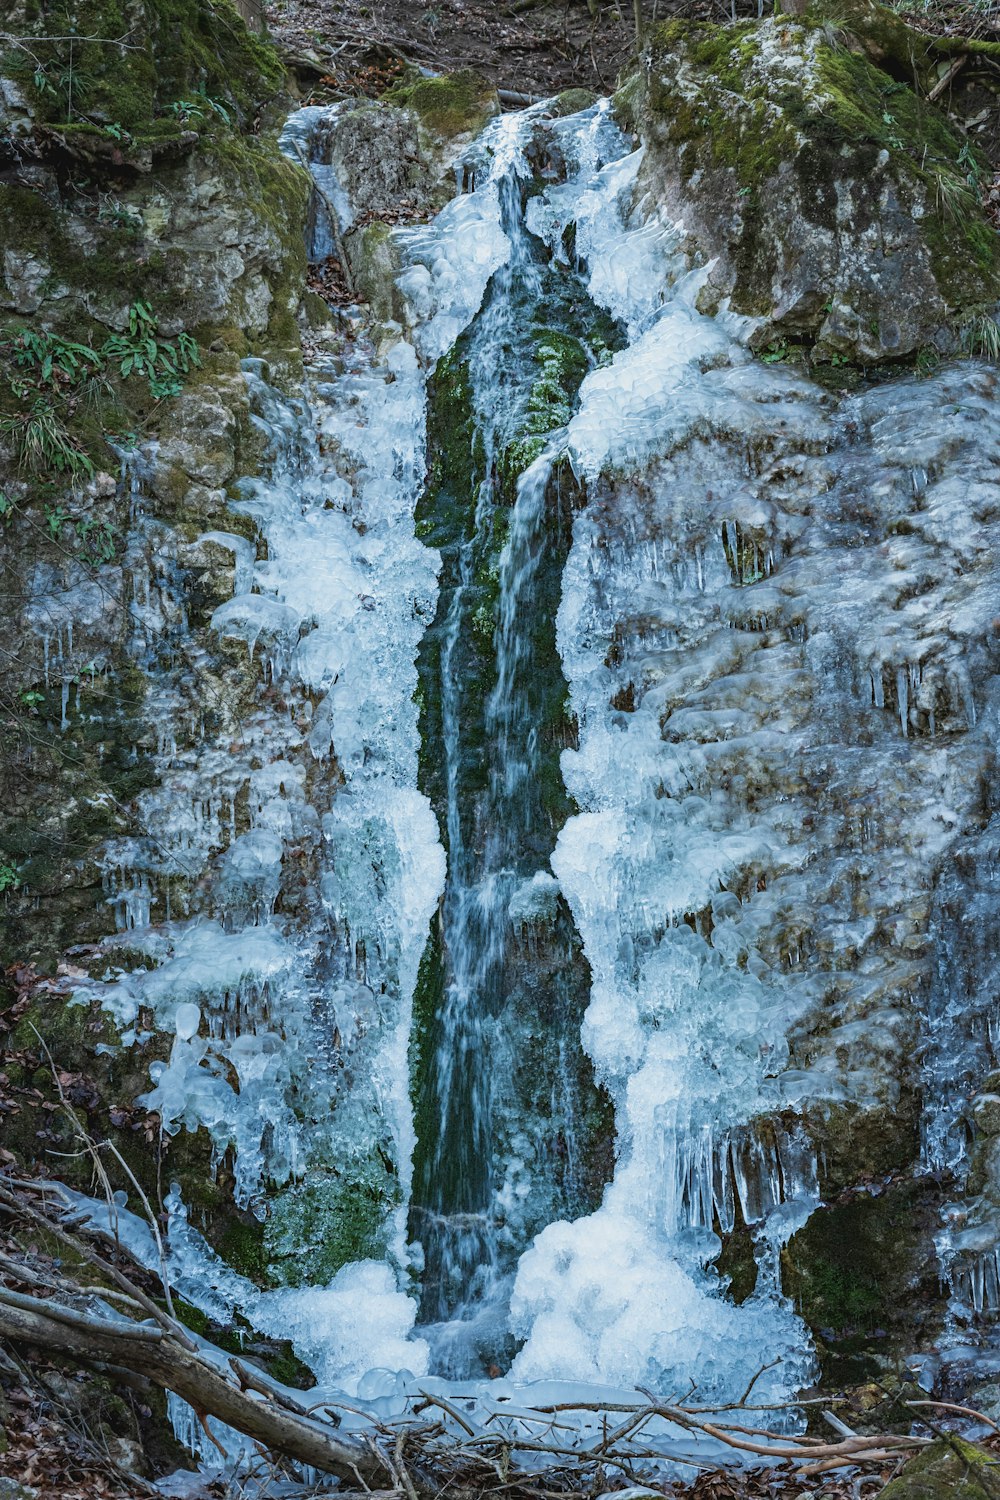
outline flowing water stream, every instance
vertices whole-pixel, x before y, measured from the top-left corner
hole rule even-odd
[[[814,1371],[809,1337],[781,1288],[781,1250],[819,1205],[818,1124],[843,1111],[899,1108],[899,1050],[913,1044],[914,958],[941,850],[974,801],[971,770],[994,706],[972,690],[986,629],[933,549],[959,545],[969,495],[992,525],[981,424],[998,427],[988,377],[974,367],[836,398],[801,375],[751,358],[747,320],[697,310],[703,279],[638,185],[641,159],[602,104],[562,120],[539,107],[495,120],[458,166],[464,189],[428,224],[394,230],[406,322],[372,331],[350,310],[317,343],[299,396],[250,362],[244,378],[271,456],[270,478],[246,483],[240,505],[267,546],[265,559],[237,535],[202,538],[233,556],[233,596],[213,612],[213,635],[261,664],[261,691],[237,738],[191,731],[185,676],[162,650],[185,627],[155,524],[142,518],[143,458],[125,456],[135,500],[135,650],[161,705],[160,783],[142,807],[149,836],[108,849],[109,893],[144,964],[81,989],[113,1010],[130,1044],[146,1016],[175,1039],[146,1099],[170,1131],[207,1128],[286,1285],[261,1294],[201,1246],[177,1192],[170,1199],[176,1253],[192,1300],[244,1306],[260,1328],[288,1332],[326,1385],[375,1402],[402,1400],[414,1377],[461,1381],[486,1404],[534,1380],[740,1394],[765,1362],[755,1399],[788,1401]],[[320,186],[315,256],[350,228],[353,208],[327,162],[342,114],[301,109],[284,136]],[[929,1008],[931,1075],[945,1073],[970,1042],[944,992]],[[929,1166],[957,1165],[961,1132],[945,1099],[926,1128]],[[739,1305],[717,1263],[721,1244],[744,1245]],[[975,1253],[996,1255],[987,1229]],[[165,921],[166,889],[182,903]]]

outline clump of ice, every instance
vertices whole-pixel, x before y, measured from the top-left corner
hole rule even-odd
[[[349,1395],[357,1395],[359,1383],[374,1368],[420,1376],[427,1372],[429,1355],[425,1340],[412,1337],[418,1304],[399,1289],[393,1271],[383,1262],[367,1260],[344,1266],[327,1286],[280,1290],[261,1294],[254,1309],[254,1321],[261,1331],[282,1339],[289,1338],[323,1385],[337,1387]]]
[[[525,1341],[512,1366],[511,1378],[520,1381],[572,1378],[629,1389],[679,1390],[696,1371],[700,1400],[745,1390],[764,1362],[761,1356],[790,1359],[801,1374],[801,1328],[790,1311],[767,1301],[745,1304],[740,1318],[733,1318],[733,1309],[678,1265],[665,1239],[627,1215],[607,1207],[574,1223],[556,1223],[543,1230],[520,1261],[511,1302],[511,1330]],[[763,1380],[755,1386],[755,1401],[788,1394],[788,1373],[784,1370],[778,1380]]]
[[[398,232],[408,262],[396,281],[408,304],[415,324],[414,341],[423,359],[432,365],[454,344],[480,306],[491,276],[505,263],[510,244],[501,227],[499,200],[495,183],[490,179],[476,192],[453,199],[428,226]]]
[[[510,898],[508,906],[508,916],[513,924],[522,924],[550,920],[555,916],[560,889],[558,881],[546,871],[539,870],[517,887]]]

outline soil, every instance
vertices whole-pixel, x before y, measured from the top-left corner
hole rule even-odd
[[[596,3],[593,15],[582,0],[561,0],[554,4],[515,0],[502,4],[482,0],[355,0],[275,0],[267,9],[269,28],[297,65],[311,56],[329,65],[326,85],[347,93],[376,93],[380,73],[401,58],[434,73],[472,67],[492,80],[499,88],[534,100],[573,87],[589,88],[601,94],[613,91],[619,71],[627,64],[635,47],[632,10]],[[717,0],[659,0],[658,6],[648,5],[649,18],[681,13],[703,19],[719,11]]]

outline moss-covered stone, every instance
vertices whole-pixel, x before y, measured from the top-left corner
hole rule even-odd
[[[499,103],[494,85],[473,70],[465,69],[453,73],[400,84],[390,90],[386,97],[393,103],[413,110],[427,129],[444,138],[477,133],[489,119],[499,112]]]
[[[272,1199],[263,1241],[271,1274],[286,1285],[322,1284],[330,1280],[344,1265],[369,1258],[382,1259],[387,1253],[388,1220],[399,1201],[398,1176],[390,1166],[388,1150],[380,1152],[376,1146],[367,1155],[345,1162],[339,1168],[294,1185]]]
[[[923,347],[957,348],[957,328],[972,310],[991,305],[1000,291],[1000,245],[969,184],[985,169],[973,146],[925,96],[929,72],[927,39],[910,31],[897,16],[861,1],[835,17],[818,7],[795,19],[785,17],[720,26],[672,20],[651,33],[645,83],[631,83],[619,109],[633,112],[649,145],[642,176],[673,218],[686,225],[692,255],[714,262],[700,300],[707,311],[728,295],[735,309],[763,319],[753,341],[766,348],[778,334],[810,341],[818,357],[846,357],[862,365],[914,355]]]
[[[1000,1464],[992,1453],[952,1433],[946,1437],[939,1439],[907,1461],[899,1475],[880,1491],[880,1500],[997,1500]]]
[[[47,17],[25,3],[21,8],[26,36],[39,35],[30,52],[20,49],[0,57],[0,67],[29,91],[37,120],[46,125],[85,124],[121,127],[126,133],[153,133],[157,119],[168,128],[204,129],[214,121],[234,117],[239,124],[249,126],[285,85],[285,69],[275,49],[265,38],[250,31],[230,0],[94,0],[82,0],[74,7],[72,28],[67,26],[56,41]],[[71,28],[82,40],[68,40]]]
[[[934,1331],[939,1273],[932,1240],[937,1224],[934,1186],[902,1180],[871,1192],[857,1189],[818,1209],[803,1228],[790,1239],[782,1254],[783,1287],[816,1337],[826,1377],[833,1383],[852,1384],[879,1376],[887,1357],[912,1344],[917,1335]]]
[[[514,498],[513,490],[518,477],[542,451],[547,435],[569,422],[577,392],[589,365],[587,353],[578,339],[557,329],[537,327],[533,330],[535,375],[530,385],[518,435],[505,446],[497,460],[502,492],[511,504]]]
[[[556,97],[552,111],[554,117],[560,118],[577,113],[589,108],[597,102],[597,95],[590,90],[582,87],[566,89]]]

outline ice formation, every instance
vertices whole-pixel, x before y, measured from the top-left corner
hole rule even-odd
[[[489,1299],[517,1346],[504,1394],[531,1380],[590,1380],[602,1389],[698,1382],[703,1391],[738,1396],[763,1360],[781,1357],[755,1389],[758,1399],[790,1400],[812,1370],[807,1334],[780,1291],[779,1250],[819,1202],[811,1120],[835,1106],[894,1109],[898,1054],[913,1043],[915,978],[935,867],[974,803],[975,765],[997,705],[976,700],[968,661],[986,650],[1000,588],[963,589],[961,573],[983,555],[973,527],[1000,533],[1000,497],[988,467],[1000,444],[992,377],[974,366],[841,398],[747,353],[744,322],[696,309],[703,273],[681,260],[677,229],[636,196],[638,158],[602,106],[553,122],[541,108],[494,122],[470,155],[472,185],[425,226],[395,231],[408,322],[373,345],[349,314],[350,357],[319,349],[300,400],[280,393],[250,361],[245,376],[271,455],[271,477],[245,483],[239,505],[266,541],[266,562],[239,536],[205,533],[232,557],[233,593],[211,616],[217,642],[259,663],[262,693],[234,736],[214,737],[166,660],[186,626],[156,525],[141,515],[147,456],[122,456],[137,520],[129,557],[136,658],[148,673],[160,740],[158,785],[141,797],[146,836],[113,840],[105,854],[107,891],[137,964],[78,989],[108,1007],[132,1045],[149,1025],[173,1038],[145,1099],[170,1131],[207,1127],[219,1157],[232,1151],[238,1201],[265,1212],[263,1184],[294,1186],[375,1142],[390,1149],[399,1190],[381,1259],[346,1264],[324,1286],[259,1293],[212,1260],[174,1201],[170,1244],[202,1297],[241,1298],[260,1328],[290,1335],[327,1385],[393,1401],[431,1358],[403,1272],[422,1263],[406,1236],[414,1139],[407,1060],[418,966],[451,862],[442,920],[451,924],[453,1044],[437,1056],[442,1140],[462,1091],[451,1089],[487,1024],[468,999],[489,982],[484,936],[527,944],[567,901],[593,977],[582,1042],[614,1106],[618,1160],[599,1208],[544,1224],[526,1247],[529,1143],[496,1142],[484,1107],[472,1142],[492,1174],[458,1244],[444,1226],[435,1258],[468,1280],[437,1309],[443,1321]],[[479,436],[489,459],[510,435],[488,417],[499,350],[526,306],[541,298],[543,247],[621,325],[624,346],[589,369],[567,427],[548,433],[517,482],[510,534],[499,566],[498,673],[487,720],[505,773],[490,789],[506,819],[483,863],[465,839],[455,787],[440,828],[417,781],[416,653],[436,610],[440,558],[415,538],[413,512],[424,482],[425,380],[476,317],[470,360]],[[536,765],[515,721],[546,493],[567,457],[581,489],[557,624],[577,741],[562,753],[564,784],[575,804],[547,867],[516,860],[505,843]],[[936,1090],[997,1022],[986,984],[971,1026],[944,974],[928,1012],[928,1075]],[[997,1309],[1000,1214],[983,1205],[961,1238],[956,1222],[942,1232],[958,1296]],[[737,1221],[751,1230],[757,1289],[737,1308],[711,1262]],[[962,1101],[943,1087],[925,1142],[928,1166],[963,1167]],[[519,176],[536,133],[550,132],[567,167],[522,207]],[[54,672],[73,659],[72,619],[103,606],[83,586],[43,628]],[[353,210],[327,166],[316,160],[318,255]],[[995,865],[991,824],[961,870],[961,891],[987,888]],[[305,159],[328,112],[303,109],[285,131],[287,149]],[[491,1275],[516,1245],[516,1275]]]

